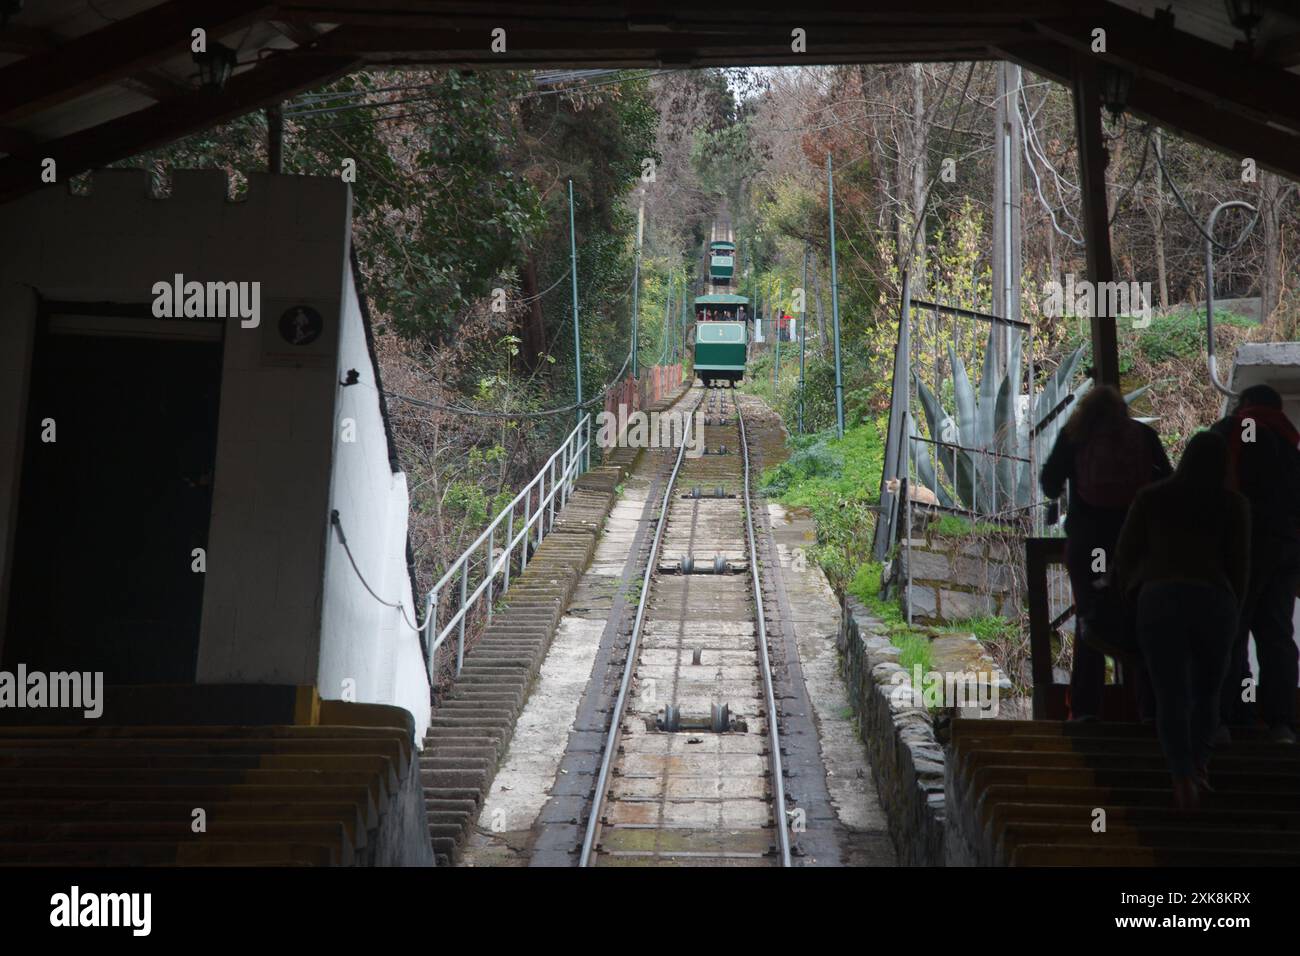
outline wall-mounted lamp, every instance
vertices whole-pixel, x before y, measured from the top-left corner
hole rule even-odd
[[[0,0],[0,28],[7,26],[10,19],[22,12],[24,5],[24,0]]]
[[[1253,42],[1253,33],[1263,18],[1262,4],[1257,0],[1225,0],[1225,6],[1229,20],[1234,27],[1244,33],[1248,44]]]
[[[223,90],[236,64],[236,51],[217,42],[209,42],[205,51],[193,53],[193,59],[199,69],[201,87],[207,91],[217,93]]]

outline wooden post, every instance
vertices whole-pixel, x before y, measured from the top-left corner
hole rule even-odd
[[[1025,539],[1026,557],[1026,575],[1028,583],[1028,604],[1030,623],[1030,650],[1032,681],[1032,720],[1063,719],[1054,705],[1050,610],[1048,590],[1048,576],[1050,565],[1064,561],[1064,538],[1034,538]]]
[[[1076,133],[1079,148],[1083,222],[1088,278],[1093,287],[1095,310],[1104,312],[1109,297],[1102,293],[1102,283],[1111,283],[1115,277],[1110,241],[1105,173],[1107,159],[1102,132],[1101,105],[1097,61],[1091,56],[1076,53],[1073,65],[1073,93]],[[1095,315],[1091,319],[1093,354],[1094,383],[1119,386],[1118,349],[1115,316]]]

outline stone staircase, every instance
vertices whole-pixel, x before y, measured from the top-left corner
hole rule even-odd
[[[1201,810],[1182,811],[1175,809],[1164,759],[1152,726],[1127,723],[1081,723],[965,719],[953,721],[947,772],[948,862],[971,865],[1086,866],[1263,866],[1300,864],[1300,749],[1234,733],[1234,742],[1216,752],[1209,771],[1213,792],[1205,794]],[[1104,832],[1097,827],[1104,809]]]
[[[61,865],[90,866],[182,865],[368,865],[413,860],[400,845],[410,837],[398,818],[418,807],[410,717],[398,708],[322,704],[333,717],[348,719],[348,706],[360,707],[358,726],[336,725],[0,726],[0,866]]]
[[[521,575],[512,576],[510,588],[483,634],[466,650],[463,667],[450,692],[435,705],[419,761],[432,843],[439,865],[458,863],[528,696],[580,577],[592,558],[599,535],[617,497],[616,489],[638,458],[639,449],[612,448],[601,463],[575,481],[574,492]],[[651,407],[656,410],[670,406],[677,396]]]

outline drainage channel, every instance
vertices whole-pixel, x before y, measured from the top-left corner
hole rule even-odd
[[[791,865],[778,720],[764,619],[750,491],[749,449],[740,405],[731,391],[697,388],[700,396],[691,414],[702,417],[706,454],[688,458],[686,443],[680,448],[660,506],[618,693],[611,715],[579,856],[579,865]]]

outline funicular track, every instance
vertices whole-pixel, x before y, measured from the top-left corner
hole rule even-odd
[[[777,711],[765,624],[750,492],[750,456],[743,415],[732,390],[696,388],[697,400],[686,399],[692,425],[702,415],[705,454],[687,455],[689,442],[681,442],[662,500],[643,577],[626,660],[605,741],[578,865],[792,865]]]

